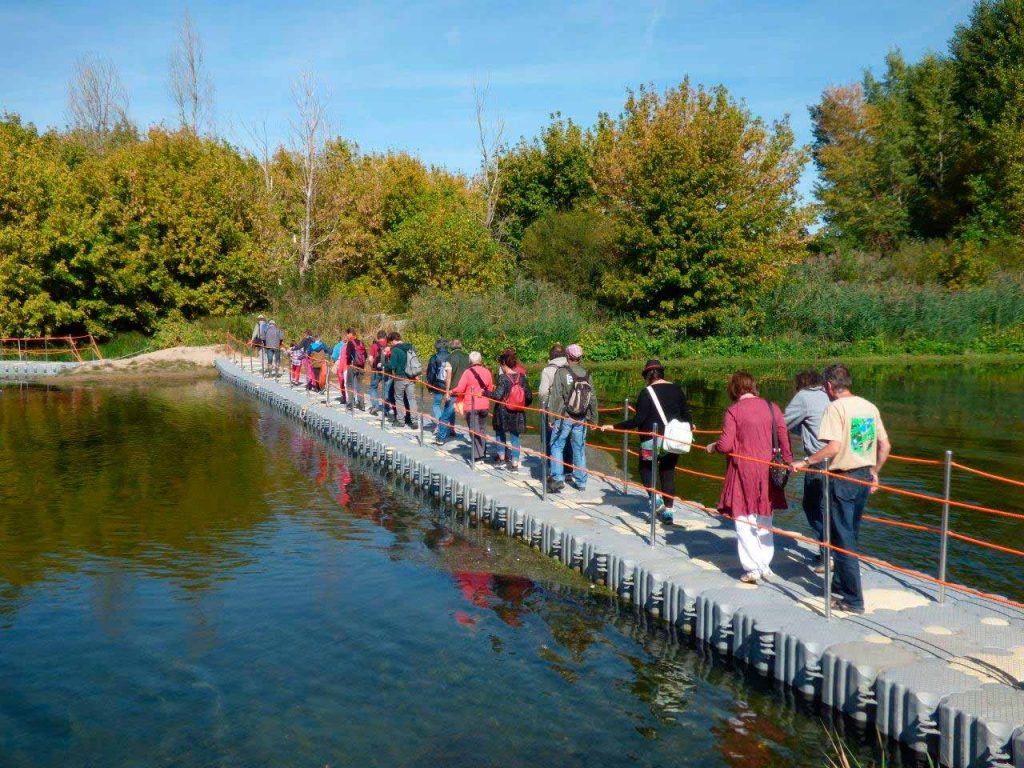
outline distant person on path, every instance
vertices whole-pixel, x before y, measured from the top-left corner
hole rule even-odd
[[[770,482],[768,462],[772,460],[775,434],[784,460],[788,464],[793,460],[785,422],[779,407],[760,397],[754,377],[746,371],[738,371],[729,379],[728,392],[733,404],[726,410],[721,435],[717,441],[707,446],[707,453],[727,454],[727,470],[718,506],[719,512],[735,521],[739,559],[744,571],[740,581],[754,583],[771,575],[771,563],[774,553],[772,526],[773,511],[788,508],[784,490]],[[734,453],[757,461],[734,457]]]
[[[451,373],[450,356],[447,338],[438,338],[435,343],[435,352],[428,361],[425,378],[425,382],[431,394],[432,406],[432,413],[434,420],[432,431],[436,439],[440,430],[443,412],[448,401],[447,392],[450,387]]]
[[[347,341],[344,349],[343,358],[345,362],[344,377],[348,408],[350,412],[357,408],[361,410],[365,409],[362,385],[363,376],[367,358],[367,352],[364,344],[356,335],[353,329],[347,329]]]
[[[345,358],[345,348],[348,342],[351,331],[347,331],[346,334],[339,335],[338,339],[332,349],[330,357],[332,362],[336,364],[336,379],[338,383],[340,394],[339,401],[341,405],[347,403],[346,375],[345,371],[347,366]]]
[[[402,341],[401,334],[396,331],[389,334],[388,339],[392,342],[391,353],[386,370],[393,375],[393,388],[395,403],[395,424],[399,422],[398,414],[404,414],[403,420],[406,426],[414,429],[413,413],[418,411],[415,388],[416,378],[423,372],[418,355],[412,345]]]
[[[442,423],[438,431],[437,440],[442,443],[455,433],[455,414],[456,400],[451,389],[457,386],[465,372],[471,365],[469,355],[464,351],[461,339],[453,339],[450,343],[450,350],[449,365],[451,369],[447,391],[446,403],[441,418]]]
[[[472,460],[475,465],[485,462],[486,446],[484,433],[490,401],[488,397],[494,386],[493,375],[482,363],[482,355],[476,351],[469,353],[470,366],[462,375],[453,393],[461,404],[467,425],[471,433],[470,438],[472,449]]]
[[[301,377],[306,357],[306,353],[300,343],[294,343],[289,350],[290,372],[290,381],[293,386],[301,386]]]
[[[274,320],[269,320],[265,331],[264,340],[267,372],[276,377],[278,375],[281,364],[281,347],[284,340],[284,332],[279,328]]]
[[[799,372],[796,376],[796,394],[786,407],[784,417],[789,432],[800,436],[804,453],[808,458],[825,446],[818,438],[819,427],[824,413],[830,402],[823,386],[820,372],[811,369]],[[803,488],[802,507],[809,525],[818,541],[824,541],[823,524],[823,508],[824,476],[816,473],[806,473],[803,478]],[[815,570],[823,570],[824,549],[819,549]],[[812,469],[824,469],[824,463],[812,465]]]
[[[251,335],[250,344],[258,348],[265,347],[266,331],[268,325],[266,317],[260,313],[255,324]]]
[[[300,342],[300,345],[307,354],[307,356],[312,345],[314,341],[314,337],[313,332],[308,328],[304,333],[304,335]]]
[[[369,362],[371,373],[369,389],[370,405],[369,414],[378,415],[383,405],[383,383],[385,378],[383,374],[383,367],[387,345],[386,332],[379,330],[374,341],[371,345],[369,351]]]
[[[554,427],[554,437],[552,442],[548,491],[554,493],[561,491],[565,484],[566,467],[562,458],[566,444],[571,442],[573,453],[572,477],[576,489],[581,492],[585,490],[587,482],[585,443],[587,426],[583,422],[596,423],[598,418],[597,399],[590,375],[581,364],[583,351],[579,344],[571,344],[565,350],[567,363],[556,370],[549,394],[547,409],[558,417]]]
[[[833,608],[856,613],[864,612],[864,601],[861,585],[859,560],[852,554],[858,551],[859,531],[862,514],[870,494],[876,491],[880,473],[892,449],[877,406],[852,393],[852,376],[848,367],[841,363],[826,367],[822,374],[826,394],[831,401],[822,418],[817,437],[825,446],[804,459],[793,464],[795,470],[801,471],[827,460],[833,477],[830,482],[831,542],[837,548],[833,554]]]
[[[613,425],[603,425],[602,430],[616,429],[649,432],[656,425],[660,434],[664,434],[666,421],[678,420],[692,424],[691,413],[684,393],[678,385],[665,379],[665,371],[659,360],[653,359],[647,362],[641,373],[646,385],[637,396],[635,413],[633,417]],[[672,524],[675,489],[675,471],[680,455],[676,453],[662,452],[657,459],[659,485],[661,492],[661,500],[656,510],[664,522]],[[650,488],[654,487],[654,457],[657,452],[652,438],[642,439],[639,464],[641,479],[644,485]]]
[[[526,431],[526,409],[532,402],[532,395],[526,374],[519,362],[515,350],[507,347],[499,358],[499,373],[492,395],[495,404],[493,422],[498,452],[498,462],[504,461],[506,469],[511,472],[518,472],[520,468],[521,434]]]
[[[329,356],[326,347],[319,334],[315,334],[310,344],[307,359],[307,389],[318,392],[322,391],[326,383],[329,364]]]

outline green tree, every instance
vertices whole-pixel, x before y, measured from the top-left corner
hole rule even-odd
[[[965,233],[974,238],[1021,237],[1024,233],[1024,0],[981,0],[974,8],[968,23],[958,27],[950,44],[956,80],[955,97],[966,120],[967,132],[966,163],[970,170],[967,181],[971,202],[974,208]]]
[[[559,113],[555,113],[539,137],[529,142],[524,139],[501,158],[502,192],[496,215],[501,239],[515,249],[519,248],[527,228],[547,211],[568,211],[576,205],[594,197],[592,172],[593,158],[592,135],[570,119],[563,119]]]
[[[723,86],[709,91],[685,81],[661,96],[646,87],[630,93],[619,118],[601,117],[596,131],[595,176],[600,205],[615,218],[616,268],[605,276],[598,296],[615,309],[645,317],[657,329],[711,333],[736,305],[747,302],[775,280],[802,252],[807,217],[798,204],[796,188],[806,155],[796,147],[788,122],[767,125],[730,97]]]
[[[876,106],[868,102],[862,85],[854,85],[827,88],[820,102],[810,109],[813,126],[813,156],[819,172],[819,180],[815,185],[815,193],[822,206],[821,212],[826,238],[847,246],[886,250],[892,250],[908,232],[909,225],[906,201],[905,172],[887,173],[880,159],[879,145],[882,140],[882,111]],[[896,132],[889,130],[890,137]]]
[[[612,265],[615,257],[615,230],[612,218],[590,207],[579,207],[567,211],[553,210],[546,211],[528,227],[523,237],[521,249],[522,262],[528,272],[537,279],[548,281],[578,296],[590,297],[600,290],[602,278]]]

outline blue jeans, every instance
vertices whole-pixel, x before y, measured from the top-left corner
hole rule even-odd
[[[833,477],[830,483],[831,544],[850,552],[857,552],[861,517],[870,493],[870,486],[849,482]],[[833,594],[857,609],[864,607],[860,576],[860,561],[853,556],[834,551],[833,556],[834,566],[832,582]],[[869,467],[845,472],[846,477],[869,482],[871,478]]]
[[[370,377],[369,390],[369,397],[371,408],[379,408],[381,403],[381,384],[383,377],[379,372],[373,372]]]
[[[281,361],[281,349],[264,348],[266,367],[268,369],[272,368],[276,369],[280,367]]]
[[[439,425],[437,431],[437,439],[440,441],[445,441],[454,433],[455,415],[455,398],[453,397],[448,399],[446,403],[443,403],[439,417]]]
[[[567,442],[571,444],[574,460],[572,474],[577,487],[581,489],[585,487],[587,480],[585,448],[586,426],[563,419],[557,422],[554,428],[551,448],[550,477],[557,482],[563,481],[565,474],[565,469],[563,457]]]
[[[385,377],[383,384],[383,407],[386,413],[391,413],[397,416],[397,411],[395,408],[395,392],[394,388],[395,380],[390,377]]]
[[[506,432],[495,430],[495,437],[499,451],[503,453],[506,461],[514,464],[518,464],[520,460],[520,453],[521,441],[519,433]]]
[[[432,392],[432,413],[434,420],[434,428],[435,432],[438,430],[443,409],[444,392]]]

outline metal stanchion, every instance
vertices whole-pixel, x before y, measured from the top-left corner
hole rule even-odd
[[[252,349],[251,343],[249,348],[250,352],[249,358],[250,364],[250,373],[252,374],[254,371],[254,365],[252,357],[252,353],[253,347]]]
[[[655,490],[649,491],[650,497],[650,546],[656,546],[656,516],[657,504],[659,496],[657,492],[658,483],[657,474],[658,436],[658,423],[653,423],[651,430],[653,434],[652,441],[652,460],[651,487]]]
[[[419,410],[418,416],[419,436],[419,442],[421,446],[424,444],[424,418],[422,410]]]
[[[622,436],[622,472],[623,494],[628,494],[628,434],[624,432]],[[627,396],[624,400],[623,421],[628,420],[629,416],[629,399]]]
[[[950,508],[952,460],[953,454],[952,450],[946,450],[944,457],[944,501],[942,510],[941,523],[940,555],[938,572],[939,586],[939,604],[944,603],[946,588],[945,589],[948,549],[949,514]]]
[[[823,554],[824,576],[824,587],[823,591],[825,604],[825,619],[831,619],[832,585],[831,514],[830,489],[831,480],[829,473],[830,460],[823,461],[824,477],[824,489],[823,532],[825,549]]]
[[[542,412],[540,415],[540,423],[541,461],[542,465],[541,470],[541,480],[542,484],[541,491],[541,496],[542,500],[546,500],[546,496],[548,481],[549,458],[548,425],[548,418],[546,413]]]
[[[380,426],[381,430],[385,430],[386,408],[382,407],[380,411],[380,418],[381,416]],[[383,401],[382,404],[383,405]]]

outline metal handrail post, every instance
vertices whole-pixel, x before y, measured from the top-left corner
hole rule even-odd
[[[623,494],[628,494],[628,434],[624,432],[622,436],[622,474]],[[624,400],[623,421],[628,420],[629,416],[629,399],[627,396]]]
[[[824,539],[823,566],[823,574],[824,582],[823,589],[825,604],[825,619],[831,619],[832,585],[831,514],[830,488],[831,480],[829,473],[830,460],[824,460],[823,467],[825,472],[824,479],[823,499],[824,503],[823,518],[823,535]]]
[[[265,352],[265,346],[261,345],[259,348],[259,355],[261,371],[261,377],[266,377],[265,362],[266,353]]]
[[[652,440],[651,479],[651,487],[654,491],[649,491],[650,497],[650,546],[656,546],[656,517],[657,503],[659,496],[657,492],[658,484],[658,474],[656,466],[657,462],[658,446],[658,423],[653,423],[651,430],[653,434]]]
[[[419,410],[418,416],[419,428],[419,442],[421,446],[424,444],[424,417],[422,409],[422,405]]]
[[[942,509],[940,551],[938,576],[939,582],[939,604],[944,603],[946,589],[945,585],[946,577],[948,550],[949,515],[950,508],[952,461],[953,454],[952,450],[946,450],[944,457],[944,501]]]
[[[546,495],[548,482],[549,456],[548,418],[547,414],[542,412],[540,415],[540,422],[541,426],[540,433],[542,467],[541,468],[541,496],[542,500],[546,500]]]

